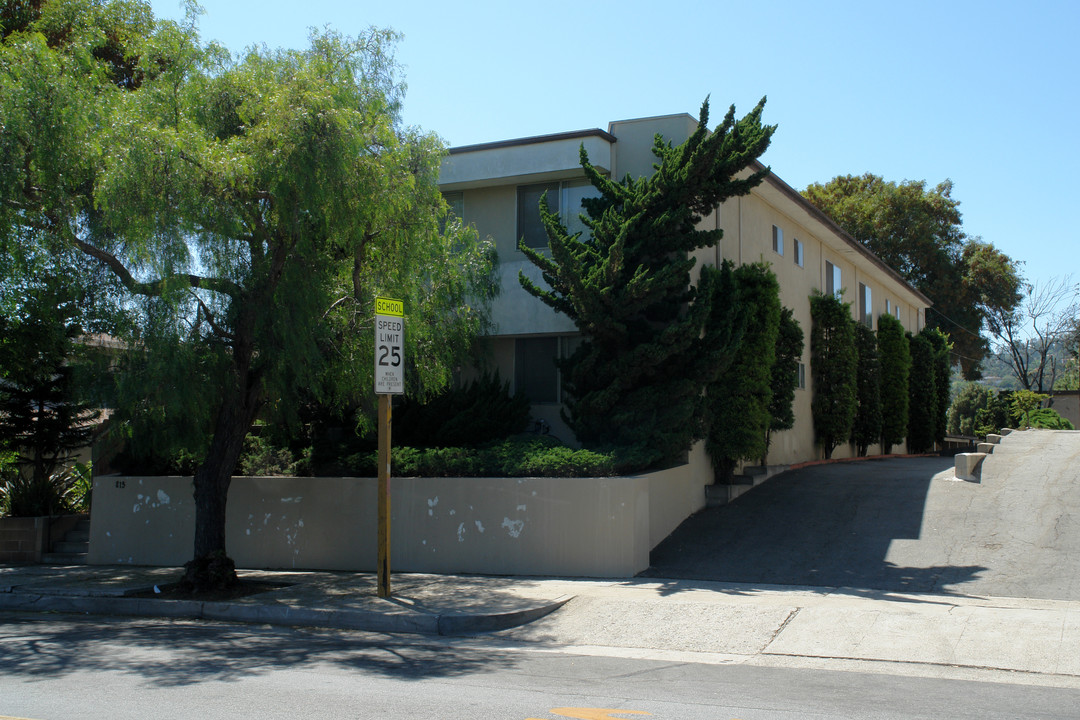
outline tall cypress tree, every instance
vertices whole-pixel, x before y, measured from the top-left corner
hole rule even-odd
[[[952,348],[948,335],[938,328],[926,328],[922,332],[933,347],[933,364],[935,379],[934,433],[933,437],[936,443],[943,443],[947,430],[948,411],[951,400],[950,386],[951,380],[951,374],[950,355]]]
[[[772,394],[769,406],[769,419],[765,440],[765,453],[762,457],[762,464],[767,465],[767,454],[773,431],[792,429],[795,419],[793,406],[795,391],[799,383],[799,367],[804,347],[804,334],[801,327],[790,308],[782,307],[775,353],[771,374],[771,384]]]
[[[909,385],[908,450],[913,453],[925,453],[933,449],[936,426],[937,393],[936,388],[935,355],[935,347],[924,332],[917,335],[908,335],[911,358]]]
[[[703,103],[697,128],[683,144],[674,147],[657,135],[652,149],[658,160],[652,176],[616,181],[597,171],[581,148],[581,165],[601,196],[582,201],[588,236],[572,234],[541,198],[540,211],[549,239],[550,255],[521,246],[522,252],[541,269],[546,289],[520,275],[523,288],[575,322],[584,339],[578,349],[560,365],[567,394],[565,417],[579,439],[588,444],[636,448],[643,463],[675,458],[705,433],[703,386],[714,379],[733,336],[731,322],[710,323],[713,289],[720,271],[703,272],[697,286],[691,285],[692,251],[719,243],[722,231],[699,229],[699,222],[726,198],[746,194],[766,177],[767,167],[737,178],[767,149],[775,127],[761,125],[764,98],[748,115],[736,121],[733,106],[711,134],[708,129],[708,102]]]
[[[881,440],[883,454],[889,454],[893,445],[901,444],[907,435],[909,400],[909,374],[911,363],[909,345],[900,320],[888,314],[879,316],[877,336],[881,367],[881,393],[882,421]]]
[[[814,394],[812,401],[812,412],[817,442],[822,446],[825,459],[830,458],[835,447],[850,437],[856,410],[856,378],[858,358],[855,343],[855,333],[849,306],[833,295],[819,294],[810,297],[812,322],[811,345]]]
[[[878,442],[881,436],[882,422],[881,389],[881,364],[877,339],[873,330],[861,323],[856,323],[855,328],[856,347],[858,358],[857,381],[857,409],[851,439],[855,446],[859,457],[866,456],[869,445]]]
[[[780,325],[781,309],[778,280],[765,263],[742,265],[734,271],[739,305],[745,314],[745,328],[731,364],[707,388],[709,424],[706,447],[712,460],[718,481],[725,482],[730,478],[739,460],[758,459],[765,454],[772,396],[772,373]]]

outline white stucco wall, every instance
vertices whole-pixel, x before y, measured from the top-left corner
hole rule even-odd
[[[649,567],[649,551],[691,513],[704,506],[704,483],[694,463],[635,478],[392,478],[391,483],[391,567],[393,571],[616,577],[629,577]],[[374,571],[376,564],[376,480],[359,478],[239,478],[234,478],[229,492],[226,545],[239,567]],[[191,477],[95,478],[89,563],[179,566],[191,558],[194,533],[194,503]]]

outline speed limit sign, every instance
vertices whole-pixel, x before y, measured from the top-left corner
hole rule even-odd
[[[375,394],[404,394],[403,335],[404,329],[404,305],[402,301],[388,298],[376,297],[375,329]]]

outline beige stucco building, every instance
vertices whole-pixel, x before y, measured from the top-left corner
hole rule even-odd
[[[572,432],[560,421],[561,396],[560,377],[552,359],[568,355],[579,338],[572,322],[522,290],[518,279],[519,270],[540,285],[540,272],[518,249],[519,237],[534,248],[547,246],[536,208],[543,191],[571,229],[579,228],[580,199],[593,192],[579,164],[579,149],[583,144],[593,165],[617,178],[650,174],[655,159],[651,150],[656,133],[677,145],[695,130],[698,121],[687,113],[667,116],[612,122],[606,131],[595,129],[452,148],[442,167],[441,188],[458,215],[497,243],[502,291],[493,309],[495,332],[488,340],[489,354],[483,361],[511,381],[513,391],[525,391],[533,401],[533,417],[544,420],[558,437],[572,441]],[[780,283],[782,304],[792,309],[807,338],[795,401],[796,427],[774,435],[769,455],[770,464],[786,465],[817,459],[821,453],[815,442],[811,412],[813,386],[809,342],[811,320],[808,298],[815,292],[842,292],[855,318],[876,326],[881,313],[894,314],[913,334],[923,327],[925,309],[931,302],[773,173],[747,196],[729,199],[701,222],[724,230],[721,244],[697,251],[698,268],[731,260],[737,264],[764,260],[770,264]],[[709,473],[700,445],[691,453],[691,464]],[[845,444],[834,451],[834,458],[854,454]]]

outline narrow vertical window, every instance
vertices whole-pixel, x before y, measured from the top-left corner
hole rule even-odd
[[[841,299],[843,289],[841,268],[826,260],[825,267],[825,275],[826,293]]]
[[[860,322],[873,330],[873,320],[872,291],[870,287],[862,283],[859,283],[859,302]]]
[[[794,261],[797,266],[802,267],[804,266],[804,245],[798,238],[793,239]]]
[[[798,389],[806,389],[806,368],[805,364],[800,362],[798,366]]]
[[[774,252],[780,255],[784,255],[783,238],[783,230],[774,224],[772,227],[772,245]]]

